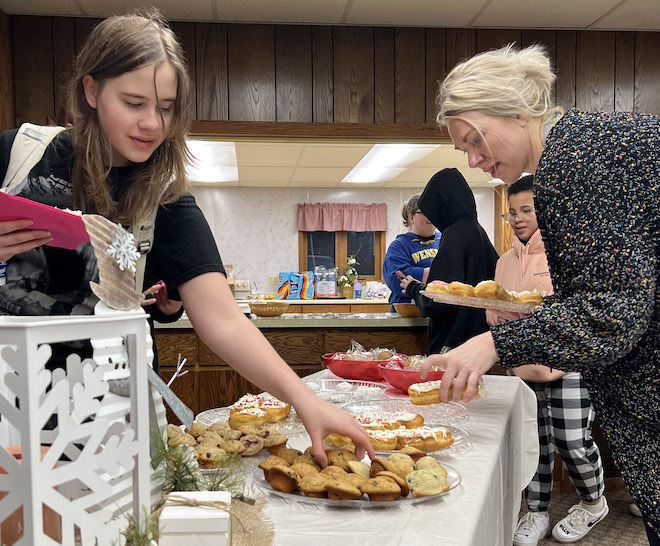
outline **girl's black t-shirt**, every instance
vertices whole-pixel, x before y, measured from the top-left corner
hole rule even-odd
[[[95,299],[89,288],[89,282],[99,276],[90,244],[84,244],[72,251],[45,246],[18,255],[8,261],[8,283],[0,289],[0,314],[20,315],[87,314],[92,313]],[[148,287],[161,280],[165,282],[170,299],[180,299],[178,288],[184,283],[204,273],[217,272],[224,274],[224,268],[212,233],[193,196],[185,193],[176,203],[160,206],[156,216],[154,242],[147,258],[144,287]],[[72,208],[72,192],[71,177],[73,162],[72,131],[68,130],[59,134],[48,147],[42,158],[19,188],[16,194],[41,203],[62,208]],[[9,162],[11,148],[17,131],[13,130],[0,134],[0,181],[4,180]],[[129,168],[112,169],[110,183],[120,191],[122,179]]]

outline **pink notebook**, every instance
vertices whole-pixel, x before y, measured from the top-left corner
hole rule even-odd
[[[28,229],[35,230],[48,230],[53,238],[47,245],[71,250],[76,249],[79,245],[90,241],[81,216],[23,198],[0,192],[0,222],[24,219],[31,219],[35,223]]]

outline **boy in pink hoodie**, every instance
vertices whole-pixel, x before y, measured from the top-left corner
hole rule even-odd
[[[560,454],[581,499],[553,529],[553,537],[561,543],[577,542],[608,514],[609,509],[604,496],[604,478],[599,449],[590,435],[594,414],[584,381],[579,373],[567,373],[540,365],[527,365],[514,368],[513,373],[527,382],[537,395],[540,454],[537,472],[524,492],[529,511],[519,522],[514,538],[514,546],[535,546],[549,531],[548,507],[551,499],[555,450]],[[512,248],[499,259],[496,268],[495,281],[509,291],[537,290],[544,295],[550,295],[553,290],[545,250],[535,215],[532,185],[534,176],[528,175],[508,187],[509,213],[503,216],[512,227],[514,232]],[[487,311],[487,321],[491,326],[507,320],[521,318],[522,314],[499,311]]]

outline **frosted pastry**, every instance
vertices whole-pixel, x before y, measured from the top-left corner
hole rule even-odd
[[[408,389],[408,394],[412,403],[416,405],[424,405],[442,403],[440,396],[440,392],[441,380],[424,382],[412,384]],[[483,384],[483,380],[480,378],[474,393],[480,397],[485,397],[485,388]],[[453,386],[450,386],[449,393],[450,400],[453,394]],[[466,393],[467,385],[463,391],[463,395]]]

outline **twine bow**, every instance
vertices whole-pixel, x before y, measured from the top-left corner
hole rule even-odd
[[[271,546],[274,535],[274,529],[272,523],[261,511],[266,502],[265,498],[259,498],[253,506],[239,500],[229,503],[222,501],[200,501],[173,494],[169,494],[164,500],[163,504],[158,510],[158,517],[165,506],[183,506],[211,508],[227,512],[230,516],[231,525],[230,544],[234,546]]]

